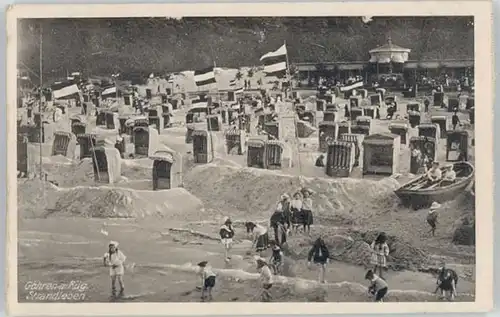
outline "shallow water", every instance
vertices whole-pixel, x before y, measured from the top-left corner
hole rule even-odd
[[[111,239],[119,241],[121,250],[127,255],[127,266],[125,278],[127,294],[132,296],[129,300],[144,301],[186,301],[199,300],[199,294],[194,288],[200,283],[196,273],[196,265],[199,261],[208,260],[218,275],[218,286],[214,291],[215,301],[251,301],[253,293],[257,292],[255,280],[258,276],[253,259],[253,254],[247,254],[250,242],[244,240],[235,246],[231,262],[227,263],[222,259],[223,251],[218,241],[193,236],[189,233],[168,231],[169,225],[181,225],[176,223],[152,224],[147,222],[127,221],[104,221],[81,219],[52,219],[35,219],[24,222],[20,232],[19,250],[23,254],[19,261],[19,280],[20,300],[26,301],[29,291],[25,289],[26,283],[34,280],[44,282],[56,280],[61,283],[76,280],[89,284],[89,290],[84,301],[109,301],[109,284],[108,269],[103,267],[101,257],[106,250],[107,241]],[[276,295],[285,297],[279,300],[295,300],[325,288],[328,300],[337,301],[367,301],[364,277],[365,268],[334,261],[328,266],[327,275],[328,284],[321,286],[316,283],[317,273],[316,269],[308,269],[303,259],[292,264],[296,277],[276,277]],[[430,274],[414,272],[388,272],[386,278],[392,290],[387,299],[398,300],[406,298],[425,298],[425,300],[439,300],[430,294],[434,289],[435,278]],[[474,283],[461,281],[459,285],[459,300],[471,300],[474,290]],[[36,245],[28,245],[22,242],[28,239],[36,240]],[[105,226],[110,235],[105,236],[99,232]],[[278,295],[287,288],[290,296]]]

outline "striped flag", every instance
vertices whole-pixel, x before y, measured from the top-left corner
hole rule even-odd
[[[230,81],[230,87],[235,94],[242,93],[244,92],[244,88],[243,87],[237,88],[236,89],[237,84],[237,80],[235,79],[234,79]]]
[[[261,57],[260,60],[264,65],[264,72],[268,77],[271,76],[283,77],[286,73],[287,67],[287,52],[286,45],[283,45],[277,50],[273,52],[269,52]]]
[[[340,91],[342,92],[349,91],[354,89],[359,88],[364,86],[363,80],[362,79],[348,84],[346,86],[340,87]]]
[[[195,80],[196,86],[202,86],[210,84],[216,83],[215,76],[214,67],[209,67],[211,68],[207,68],[200,70],[196,70],[194,74],[194,78]]]
[[[115,97],[117,92],[116,86],[112,85],[114,86],[109,86],[103,89],[103,91],[101,93],[102,98],[104,98]]]
[[[55,99],[59,99],[67,97],[80,92],[80,91],[77,85],[71,81],[67,81],[69,82],[58,82],[53,85],[52,88],[54,96]]]

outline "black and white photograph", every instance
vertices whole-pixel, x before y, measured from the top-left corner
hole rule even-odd
[[[10,112],[15,112],[17,133],[10,131],[17,146],[17,172],[9,186],[15,187],[14,207],[8,207],[15,234],[10,247],[16,249],[14,281],[16,304],[107,303],[203,303],[200,310],[215,303],[374,303],[376,309],[392,303],[423,303],[436,305],[477,302],[484,281],[487,295],[491,286],[490,263],[481,263],[487,269],[478,275],[479,252],[490,251],[492,240],[480,250],[476,220],[484,225],[483,239],[491,229],[491,178],[477,176],[492,173],[491,141],[491,69],[479,68],[477,60],[490,61],[491,43],[478,44],[477,14],[421,14],[381,15],[379,10],[326,15],[318,8],[318,15],[286,15],[278,10],[246,15],[195,14],[171,15],[149,11],[151,16],[20,16],[15,19],[16,45],[11,76]],[[476,184],[484,200],[482,220],[476,219]]]

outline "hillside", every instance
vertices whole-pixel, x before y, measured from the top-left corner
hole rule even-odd
[[[19,60],[31,69],[38,69],[39,57],[38,39],[41,25],[43,26],[43,48],[44,76],[48,78],[65,76],[66,72],[81,70],[94,74],[107,74],[116,69],[125,74],[140,72],[145,74],[152,71],[176,71],[206,67],[215,61],[219,66],[233,67],[258,65],[260,56],[279,47],[285,40],[288,45],[290,62],[352,61],[369,60],[368,51],[386,42],[389,34],[395,44],[412,49],[409,59],[449,59],[474,58],[474,34],[472,17],[423,17],[394,19],[388,17],[376,18],[368,25],[363,24],[360,18],[334,17],[319,17],[309,18],[294,17],[290,18],[197,18],[169,19],[162,18],[118,19],[68,19],[20,20],[18,30]]]

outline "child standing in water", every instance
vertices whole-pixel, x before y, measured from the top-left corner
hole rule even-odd
[[[199,274],[201,278],[201,287],[202,293],[201,297],[202,301],[205,301],[206,297],[206,293],[208,293],[208,299],[210,302],[213,298],[212,297],[212,290],[215,285],[216,279],[216,275],[212,270],[210,266],[208,266],[208,261],[203,261],[199,263],[198,264],[199,270]]]
[[[221,240],[222,245],[223,244],[225,252],[225,262],[229,262],[230,258],[229,253],[232,247],[232,245],[234,234],[234,230],[232,226],[232,222],[229,217],[225,217],[224,219],[224,223],[221,227],[219,232]]]
[[[104,266],[110,267],[109,271],[111,279],[112,296],[116,298],[116,281],[118,280],[120,286],[120,290],[119,295],[121,298],[124,294],[124,284],[123,280],[124,270],[124,264],[126,257],[118,248],[118,242],[114,241],[111,241],[108,246],[109,248],[107,253],[105,253],[103,261],[104,261]]]

